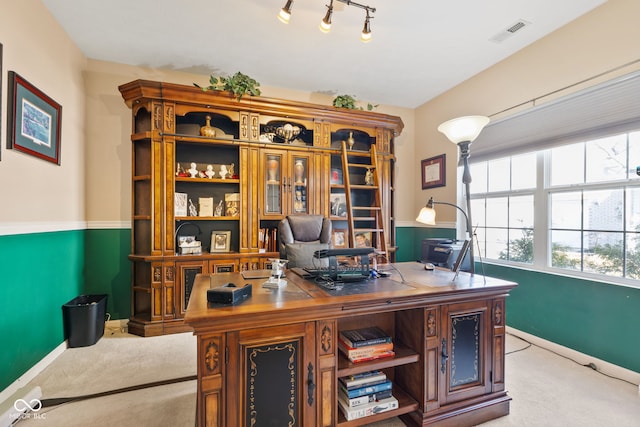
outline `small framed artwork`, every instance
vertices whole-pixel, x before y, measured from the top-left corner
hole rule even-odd
[[[213,231],[211,235],[211,239],[210,252],[230,252],[231,236],[231,231]]]
[[[442,154],[437,156],[422,160],[421,163],[422,189],[432,188],[445,186],[445,180],[446,154]]]
[[[372,233],[370,232],[357,232],[355,235],[355,247],[372,247]]]
[[[331,216],[346,217],[347,215],[346,197],[345,193],[332,193],[330,203]]]
[[[333,232],[333,246],[336,248],[343,248],[347,247],[348,240],[347,237],[346,230],[342,229],[334,229]]]
[[[8,98],[9,102],[7,148],[20,151],[59,165],[60,161],[60,146],[61,118],[62,106],[13,71],[9,72]]]

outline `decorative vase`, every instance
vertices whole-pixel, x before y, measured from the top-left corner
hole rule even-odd
[[[353,132],[349,132],[349,136],[347,140],[348,146],[349,144],[349,150],[352,150],[355,143],[355,141],[353,137]]]
[[[295,163],[294,167],[295,183],[299,185],[304,184],[304,165],[302,160],[297,160]]]
[[[206,123],[204,127],[203,125],[200,129],[200,135],[202,136],[211,137],[215,137],[216,133],[215,128],[211,127],[210,122],[212,117],[208,115],[205,117]]]
[[[277,160],[273,158],[267,160],[267,166],[268,180],[269,182],[273,182],[277,181],[277,173],[279,168],[279,164],[278,160]]]

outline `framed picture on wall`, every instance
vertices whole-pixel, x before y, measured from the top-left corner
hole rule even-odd
[[[9,103],[8,122],[7,148],[20,151],[59,165],[60,159],[61,105],[56,102],[15,72],[9,71],[8,98]]]
[[[442,154],[437,156],[422,160],[421,163],[422,189],[426,189],[445,186],[445,180],[446,154]]]

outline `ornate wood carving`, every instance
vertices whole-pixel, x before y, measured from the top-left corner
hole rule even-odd
[[[321,333],[321,346],[322,352],[326,354],[328,353],[332,353],[332,343],[333,339],[332,335],[332,331],[329,325],[325,324],[322,328]]]
[[[162,129],[162,108],[161,104],[154,104],[153,107],[153,115],[154,129]]]
[[[437,322],[435,314],[433,310],[432,310],[427,313],[426,329],[426,334],[428,337],[437,335],[436,334],[437,328]]]
[[[171,105],[166,105],[165,108],[165,126],[166,124],[165,131],[173,133],[174,131],[174,107]]]
[[[503,311],[501,302],[497,302],[495,303],[494,312],[494,325],[501,325],[503,321]]]
[[[174,282],[175,272],[174,267],[172,266],[167,266],[166,269],[165,275],[166,281],[172,282],[173,280]]]
[[[153,272],[154,282],[161,282],[162,276],[162,271],[160,266],[155,266]]]
[[[213,374],[218,373],[220,369],[220,355],[219,351],[220,347],[220,338],[214,338],[209,340],[204,348],[204,358],[205,366],[209,374]]]

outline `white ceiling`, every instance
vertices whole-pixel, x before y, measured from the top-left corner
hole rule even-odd
[[[371,23],[372,41],[365,44],[358,39],[366,16],[363,9],[334,2],[333,27],[329,34],[322,34],[317,27],[330,0],[296,0],[293,4],[290,24],[284,25],[275,17],[286,0],[41,0],[88,58],[148,67],[204,74],[231,75],[238,71],[253,77],[263,85],[330,94],[351,94],[361,101],[415,108],[605,2],[598,0],[362,0],[357,2],[377,8]],[[489,40],[520,20],[532,23],[500,43]]]

